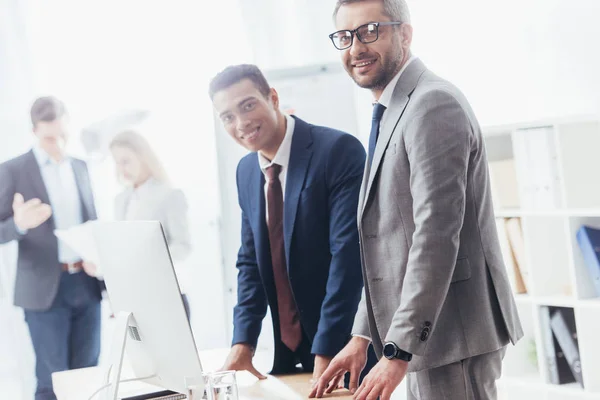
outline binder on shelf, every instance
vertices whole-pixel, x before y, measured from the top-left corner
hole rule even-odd
[[[545,357],[549,383],[559,385],[577,382],[574,376],[568,361],[552,329],[552,317],[556,311],[556,307],[540,306],[540,315],[542,342]]]
[[[489,163],[490,178],[492,197],[495,208],[500,209],[520,208],[520,205],[517,180],[515,163],[515,159],[504,159],[506,160],[493,161]]]
[[[514,130],[512,135],[513,143],[513,151],[515,155],[520,197],[523,207],[529,209],[555,209],[563,206],[558,159],[558,154],[554,126],[541,126]]]
[[[552,328],[553,333],[567,362],[572,374],[583,389],[584,386],[581,365],[580,355],[578,345],[577,332],[575,322],[574,311],[562,308],[555,311],[551,317],[550,323]]]
[[[600,296],[600,229],[593,228],[588,226],[581,226],[576,234],[577,241],[581,250],[582,255],[595,289],[597,296]]]
[[[518,294],[525,294],[527,291],[524,280],[516,264],[506,230],[506,218],[498,218],[496,221],[496,226],[501,252],[509,280],[513,293]]]

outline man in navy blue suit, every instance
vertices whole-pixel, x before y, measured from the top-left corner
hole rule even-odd
[[[209,91],[214,107],[226,130],[235,141],[252,152],[240,160],[237,171],[237,187],[242,216],[241,245],[238,256],[238,301],[235,307],[233,345],[223,369],[248,370],[260,379],[265,377],[253,367],[252,358],[268,305],[271,309],[275,340],[275,354],[272,375],[297,372],[296,365],[301,364],[304,372],[313,372],[313,377],[318,379],[333,357],[350,338],[352,325],[363,288],[356,217],[359,192],[365,161],[365,151],[360,142],[351,135],[329,128],[312,125],[294,116],[287,115],[280,111],[278,93],[272,89],[259,69],[252,64],[227,67],[212,80]],[[356,381],[349,384],[356,387]]]

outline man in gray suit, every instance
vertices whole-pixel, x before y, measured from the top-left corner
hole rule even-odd
[[[52,97],[42,97],[35,101],[31,110],[31,118],[37,142],[32,150],[0,165],[0,243],[18,240],[18,258],[14,304],[23,308],[36,357],[36,375],[37,379],[36,400],[55,400],[51,379],[52,372],[97,365],[100,350],[100,321],[101,283],[85,272],[91,269],[70,248],[59,242],[53,233],[54,229],[65,229],[92,219],[97,219],[92,192],[85,162],[66,156],[64,147],[68,136],[68,119],[63,103]]]
[[[311,395],[321,397],[332,380],[349,370],[356,389],[356,376],[363,367],[368,343],[372,341],[380,360],[356,391],[355,399],[387,399],[408,373],[408,398],[431,400],[442,399],[479,400],[496,398],[496,381],[501,375],[502,360],[508,343],[521,339],[522,330],[502,258],[496,231],[483,138],[476,118],[466,99],[456,87],[430,72],[421,61],[411,55],[412,28],[405,0],[338,0],[334,15],[337,31],[330,36],[341,56],[345,69],[359,86],[370,89],[375,98],[369,152],[359,201],[358,220],[365,291],[353,328],[353,338],[331,363]]]

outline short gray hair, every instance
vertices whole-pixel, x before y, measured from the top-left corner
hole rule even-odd
[[[406,0],[380,0],[383,4],[383,9],[385,14],[393,21],[405,23],[410,23],[410,14],[408,6]],[[333,13],[334,21],[340,8],[344,5],[365,1],[373,1],[371,0],[338,0]]]

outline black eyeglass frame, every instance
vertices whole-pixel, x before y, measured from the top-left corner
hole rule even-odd
[[[353,44],[355,35],[361,43],[366,44],[372,43],[378,40],[379,36],[379,26],[401,25],[403,22],[391,21],[389,22],[371,22],[360,26],[353,30],[340,30],[332,33],[328,35],[333,44],[336,49],[340,50],[344,50],[350,48]],[[358,35],[358,30],[364,27],[370,25],[375,25],[376,29],[376,39],[369,41],[363,41],[359,34]],[[351,36],[350,43],[348,46],[341,48],[337,46],[333,36],[342,32],[349,32]]]

